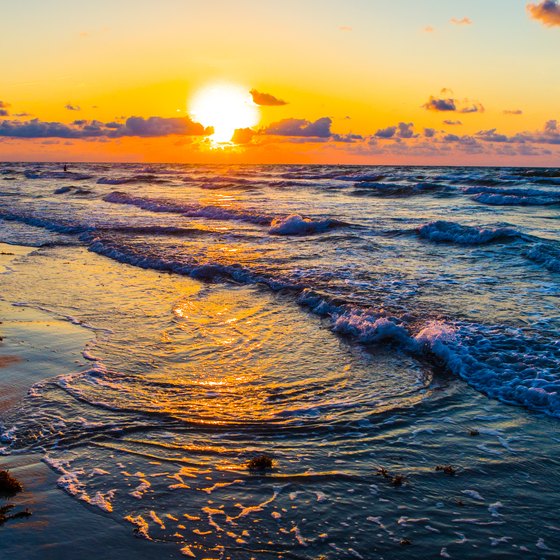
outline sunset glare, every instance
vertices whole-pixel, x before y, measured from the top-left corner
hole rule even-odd
[[[236,129],[255,126],[259,121],[260,116],[258,108],[252,99],[247,88],[231,84],[212,84],[196,92],[189,104],[189,113],[193,119],[207,127],[211,127],[215,130],[210,138],[214,144],[230,142]]]

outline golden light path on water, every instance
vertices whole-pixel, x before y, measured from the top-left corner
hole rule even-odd
[[[236,129],[252,127],[259,123],[260,115],[258,107],[253,101],[248,89],[235,84],[225,83],[216,83],[204,87],[197,92],[189,102],[189,113],[193,119],[206,127],[213,127],[214,132],[210,138],[214,146],[230,142]]]

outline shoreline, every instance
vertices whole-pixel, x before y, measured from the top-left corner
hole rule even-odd
[[[41,453],[23,453],[0,457],[0,468],[11,468],[26,488],[12,503],[32,510],[33,518],[7,523],[4,550],[13,557],[42,560],[68,557],[101,558],[182,558],[176,538],[191,545],[194,535],[163,532],[162,518],[169,527],[183,516],[200,524],[199,537],[215,526],[206,524],[203,514],[214,510],[213,502],[234,511],[241,502],[256,519],[240,517],[250,533],[254,522],[267,524],[275,543],[290,533],[291,523],[300,523],[303,537],[283,549],[305,556],[322,544],[303,523],[309,518],[325,519],[326,533],[337,531],[340,503],[356,518],[355,531],[363,531],[375,554],[405,558],[427,551],[449,550],[450,556],[472,558],[477,552],[492,553],[492,546],[510,547],[502,538],[515,539],[510,546],[537,552],[543,545],[555,550],[558,539],[538,485],[545,477],[542,460],[557,460],[551,435],[555,420],[489,399],[458,380],[451,389],[437,392],[412,409],[398,407],[385,417],[355,425],[352,431],[369,431],[376,445],[347,442],[354,449],[345,457],[333,440],[331,450],[312,428],[305,436],[305,448],[294,448],[278,456],[279,472],[269,477],[248,477],[242,463],[252,454],[269,451],[276,443],[272,432],[266,449],[249,434],[247,440],[227,441],[228,430],[220,431],[224,439],[205,438],[205,428],[193,431],[148,424],[138,430],[132,421],[123,427],[135,427],[132,440],[121,433],[120,417],[114,434],[108,417],[108,446],[87,445],[54,449],[55,461],[72,461],[72,483],[82,484],[89,497],[107,496],[117,489],[113,512],[107,512],[68,494],[57,485],[58,475],[43,462]],[[150,336],[138,370],[154,373],[170,367],[163,381],[179,378],[186,363],[202,364],[199,358],[169,361],[182,355],[179,344],[193,341],[194,327],[215,328],[217,324],[241,328],[238,317],[259,302],[268,312],[280,311],[285,325],[301,319],[299,340],[308,332],[328,342],[332,334],[318,326],[318,320],[270,295],[264,304],[252,288],[213,287],[207,290],[192,289],[194,281],[123,265],[74,247],[43,250],[14,266],[11,295],[53,308],[62,301],[78,305],[77,322],[114,327],[98,319],[112,317],[113,302],[126,293],[127,308],[119,298],[123,323],[99,353],[105,363],[108,346],[119,359],[132,324],[124,312],[139,309],[138,318],[153,312],[157,319],[141,325],[140,332]],[[92,366],[82,354],[94,331],[72,322],[73,309],[63,306],[55,317],[31,307],[13,306],[2,300],[0,310],[11,317],[0,328],[8,333],[0,354],[22,356],[19,396],[37,381]],[[521,522],[516,511],[528,504],[550,524],[533,528],[523,539],[507,535]],[[54,299],[38,299],[19,286],[33,286],[36,278]],[[126,518],[149,523],[148,539],[134,538],[134,527]],[[276,354],[278,314],[269,323],[270,347]],[[178,477],[190,462],[198,465],[185,485]],[[216,392],[206,389],[201,401],[208,409],[216,399]],[[266,318],[258,315],[247,324],[251,335]],[[78,407],[75,420],[95,409],[87,402]],[[96,375],[84,378],[88,388],[96,378],[113,384],[115,378]],[[211,448],[219,446],[208,460],[202,457],[201,441]],[[186,330],[170,328],[188,324],[174,319],[185,315],[193,321]],[[55,397],[50,402],[53,414],[65,414]],[[452,465],[458,474],[436,472],[438,466]],[[381,477],[375,468],[387,469],[394,479]],[[64,285],[70,290],[65,300],[57,300]],[[151,361],[154,351],[161,351],[159,364]],[[208,541],[218,546],[223,532]],[[275,492],[279,481],[291,489]],[[224,330],[216,343],[229,342]],[[458,542],[457,530],[470,538]],[[123,356],[123,366],[128,367],[131,356]],[[208,346],[209,337],[200,338],[202,347]],[[93,306],[98,315],[92,318],[87,312]],[[179,488],[171,489],[168,483],[180,481]],[[80,401],[61,393],[73,405]],[[358,474],[348,482],[344,473]],[[396,479],[404,481],[400,486],[387,481]],[[73,300],[74,294],[83,294],[82,301]],[[79,282],[72,282],[76,272],[81,274]],[[359,517],[366,507],[371,516]],[[344,535],[332,537],[340,545]],[[400,539],[414,546],[403,548]],[[334,478],[322,481],[325,472]],[[99,553],[99,541],[107,548]],[[302,390],[308,386],[308,372]],[[102,416],[116,414],[103,410]],[[544,548],[541,557],[550,557]]]
[[[163,558],[175,558],[173,547],[165,543],[154,544],[134,536],[131,525],[105,515],[97,508],[75,499],[57,485],[59,475],[46,464],[41,453],[17,453],[10,455],[0,455],[0,470],[8,470],[22,483],[24,491],[9,499],[0,499],[0,505],[13,504],[17,512],[28,507],[32,514],[31,518],[10,520],[0,528],[3,552],[7,557],[31,560],[59,560],[63,558],[74,558],[98,549],[101,535],[104,549],[99,551],[104,559],[119,559],[131,554],[141,560],[147,560],[157,555]],[[92,331],[31,307],[14,306],[11,302],[0,299],[0,419],[23,400],[33,385],[53,376],[58,368],[60,374],[86,367],[88,363],[82,355],[85,346],[92,337]],[[0,243],[0,273],[9,273],[18,257],[32,253],[37,248]],[[61,539],[64,534],[72,534],[72,539]]]

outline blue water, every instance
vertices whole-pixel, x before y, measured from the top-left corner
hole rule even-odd
[[[61,474],[60,486],[81,500],[137,527],[145,538],[177,541],[179,552],[217,558],[291,554],[298,558],[405,557],[446,554],[477,558],[481,547],[499,547],[504,556],[551,555],[559,538],[550,503],[526,484],[548,479],[544,467],[534,473],[530,458],[539,455],[558,474],[557,440],[552,439],[560,413],[560,236],[560,169],[309,166],[234,166],[75,164],[66,174],[56,164],[1,164],[0,169],[0,242],[38,247],[5,277],[2,297],[11,302],[38,307],[92,329],[92,344],[83,351],[90,365],[33,387],[29,398],[5,418],[4,452],[29,451],[45,453],[45,460]],[[267,476],[248,476],[244,462],[260,451],[274,455],[276,468]],[[408,477],[404,487],[393,488],[376,470],[379,465]],[[456,462],[464,476],[434,476],[436,464]],[[529,505],[548,521],[540,525],[519,509]],[[517,461],[517,472],[503,475]]]

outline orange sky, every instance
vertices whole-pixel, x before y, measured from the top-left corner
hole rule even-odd
[[[560,50],[560,4],[514,0],[426,0],[420,3],[407,0],[287,1],[163,0],[109,1],[27,0],[3,9],[2,82],[0,86],[0,160],[238,162],[258,162],[560,165],[560,74],[557,61]],[[198,125],[192,102],[198,92],[214,84],[228,84],[247,97],[236,105],[225,95],[217,95]],[[249,129],[235,135],[236,143],[215,142],[209,125],[224,132],[230,124]],[[250,107],[259,117],[248,124],[237,117]]]

